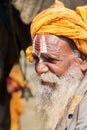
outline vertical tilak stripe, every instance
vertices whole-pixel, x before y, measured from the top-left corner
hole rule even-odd
[[[35,43],[37,35],[36,35],[33,41],[32,49],[32,53],[35,53]]]
[[[47,52],[46,41],[45,42],[45,37],[46,36],[42,35],[40,41],[40,53]]]

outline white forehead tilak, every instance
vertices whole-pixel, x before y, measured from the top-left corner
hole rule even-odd
[[[47,52],[47,49],[45,37],[43,34],[40,39],[40,48],[39,57],[41,53]],[[37,55],[36,51],[35,50],[35,44],[37,36],[38,35],[36,35],[33,41],[32,53],[35,53]]]
[[[48,52],[47,51],[47,49],[45,37],[46,36],[42,35],[40,41],[40,53]]]

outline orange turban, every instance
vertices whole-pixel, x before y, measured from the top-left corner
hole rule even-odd
[[[87,55],[87,6],[83,6],[79,7],[76,8],[76,11],[69,9],[65,7],[64,7],[63,3],[62,3],[58,1],[54,4],[54,5],[38,14],[33,20],[31,26],[31,32],[32,40],[36,34],[53,34],[59,36],[64,36],[69,38],[73,40],[75,43],[77,47],[80,51],[86,55]]]

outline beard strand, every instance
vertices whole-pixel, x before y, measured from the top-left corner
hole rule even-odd
[[[54,74],[50,72],[50,73],[45,74],[41,74],[41,80],[43,80],[49,82],[55,82],[56,84],[56,88],[57,89],[53,90],[52,89],[48,87],[50,86],[42,85],[39,83],[36,96],[36,105],[37,111],[41,113],[41,117],[44,123],[43,124],[44,130],[54,130],[57,124],[61,124],[63,119],[65,116],[69,108],[73,97],[74,97],[76,89],[77,89],[80,83],[81,73],[81,72],[78,67],[75,66],[75,64],[72,64],[66,73],[60,78],[58,77]]]

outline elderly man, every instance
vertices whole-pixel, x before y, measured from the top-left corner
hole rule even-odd
[[[64,6],[61,2],[56,2],[54,5],[47,9],[42,12],[35,17],[31,25],[31,34],[33,41],[32,55],[35,60],[35,69],[39,76],[39,83],[37,89],[37,106],[39,111],[42,112],[42,119],[45,121],[43,130],[87,130],[87,92],[86,94],[87,88],[87,6],[79,7],[78,7],[76,12],[65,7]],[[29,61],[33,61],[32,57],[30,57],[31,53],[31,47],[26,50],[27,57]]]

